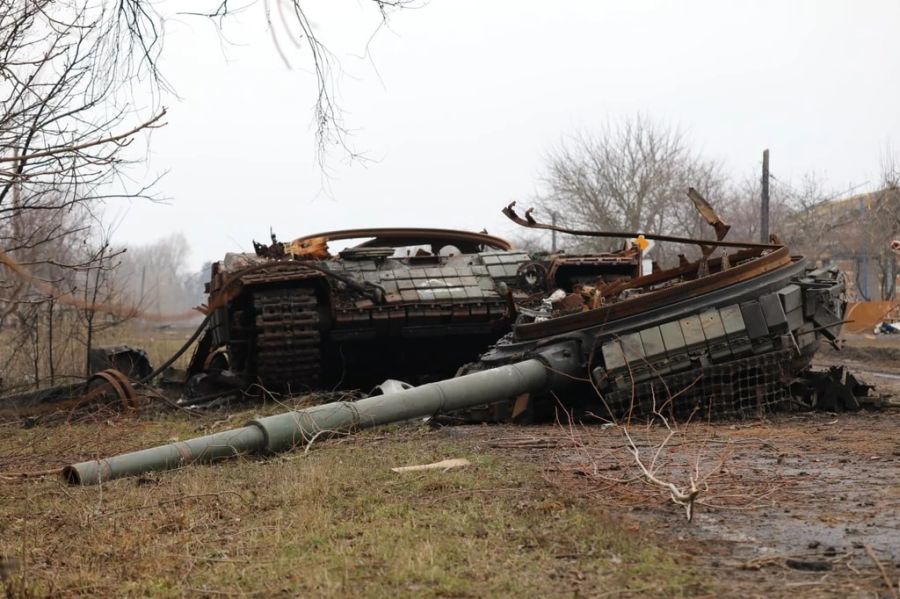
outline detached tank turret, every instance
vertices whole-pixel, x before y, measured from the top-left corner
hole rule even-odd
[[[256,383],[275,391],[304,391],[312,388],[342,386],[368,388],[384,379],[384,373],[417,383],[449,377],[512,329],[517,305],[540,304],[542,299],[559,287],[568,293],[586,283],[626,281],[640,274],[639,250],[631,247],[621,252],[584,255],[533,255],[513,248],[509,242],[487,234],[438,229],[361,229],[314,234],[283,244],[273,238],[270,246],[255,243],[256,254],[231,254],[213,265],[211,281],[207,284],[209,322],[189,366],[190,376],[209,369],[228,369],[242,377],[246,384]],[[356,239],[357,243],[332,255],[327,246]]]
[[[698,246],[702,254],[695,262],[682,259],[678,266],[595,289],[594,308],[528,322],[520,320],[511,333],[484,354],[471,369],[487,369],[515,362],[560,344],[576,344],[579,348],[585,402],[578,403],[578,394],[569,394],[568,407],[582,406],[587,413],[610,420],[652,414],[701,414],[705,417],[735,417],[750,416],[807,402],[813,408],[817,400],[801,385],[791,388],[824,341],[835,346],[847,309],[844,276],[836,267],[817,268],[795,255],[774,236],[770,244],[724,241],[728,227],[693,189],[689,193],[715,231],[718,240],[686,239],[648,234],[645,238]],[[521,219],[510,205],[503,213],[522,226],[595,237],[623,237],[630,233],[581,231],[537,223],[528,213]],[[540,402],[520,402],[513,412],[540,409]],[[556,400],[542,404],[545,409],[556,409]],[[848,407],[854,407],[852,397],[847,396]]]

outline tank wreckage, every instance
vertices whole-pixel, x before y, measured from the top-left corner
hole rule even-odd
[[[341,401],[254,420],[240,428],[128,454],[70,465],[63,474],[71,484],[91,484],[137,473],[217,460],[243,453],[267,453],[288,450],[325,435],[414,418],[461,412],[524,419],[562,404],[583,417],[614,421],[657,415],[685,415],[705,418],[753,416],[781,408],[853,408],[866,387],[845,373],[811,374],[806,370],[820,343],[836,343],[846,308],[842,275],[836,268],[816,268],[775,239],[767,245],[724,240],[728,227],[693,189],[690,197],[715,232],[716,239],[695,240],[661,235],[573,230],[539,223],[528,212],[520,216],[510,204],[503,213],[522,226],[589,237],[634,239],[622,251],[608,254],[535,256],[513,250],[506,242],[487,235],[438,230],[373,229],[323,234],[257,248],[257,256],[230,257],[213,268],[207,326],[191,366],[197,371],[220,363],[271,385],[314,386],[337,375],[333,356],[342,355],[347,372],[362,366],[367,375],[439,377],[468,360],[455,376],[354,401]],[[699,246],[701,257],[668,269],[643,267],[644,240]],[[330,241],[362,237],[368,240],[332,257],[324,246]],[[424,246],[420,251],[399,254],[397,247]]]
[[[273,234],[271,246],[255,243],[256,254],[230,254],[212,267],[212,277],[208,285],[208,323],[187,371],[189,376],[225,368],[242,379],[245,387],[254,382],[266,390],[291,393],[340,385],[367,389],[384,379],[384,373],[416,383],[450,377],[462,365],[473,361],[493,343],[511,330],[518,304],[541,303],[547,289],[574,289],[602,283],[608,285],[633,279],[640,274],[639,250],[634,246],[622,252],[585,255],[559,254],[536,260],[525,251],[514,250],[507,241],[486,234],[437,229],[363,229],[315,234],[286,243],[277,242]],[[350,240],[363,241],[332,256],[327,244]]]

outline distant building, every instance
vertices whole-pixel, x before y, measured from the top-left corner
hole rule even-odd
[[[794,244],[810,258],[823,265],[836,265],[846,273],[851,300],[895,300],[900,286],[898,258],[891,248],[891,241],[900,236],[900,188],[889,188],[874,192],[855,195],[841,200],[826,202],[794,215],[790,220],[795,230],[791,237],[799,241]]]

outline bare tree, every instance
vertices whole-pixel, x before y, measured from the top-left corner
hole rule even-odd
[[[138,131],[160,126],[164,111],[143,119],[126,103],[113,102],[119,83],[100,72],[99,52],[107,42],[104,31],[105,14],[101,7],[49,0],[1,1],[0,9],[0,98],[0,249],[41,277],[40,265],[58,269],[79,267],[61,252],[61,244],[76,237],[87,240],[88,218],[99,202],[111,198],[106,185],[116,176],[124,162],[120,152]],[[8,305],[23,289],[21,284],[4,278],[0,283],[0,290],[11,293],[5,299]]]
[[[154,60],[161,47],[161,35],[167,18],[187,15],[208,19],[222,32],[239,12],[245,15],[255,8],[258,17],[264,19],[277,54],[288,68],[299,61],[314,77],[318,88],[312,110],[320,163],[331,147],[338,146],[353,158],[358,157],[346,142],[347,132],[338,98],[335,72],[339,70],[339,63],[322,39],[322,33],[309,10],[310,0],[248,0],[236,4],[230,0],[190,0],[178,4],[177,12],[165,14],[157,13],[149,0],[122,0],[119,5],[118,29],[126,32],[130,50],[139,52],[151,66],[154,76],[161,77]],[[366,0],[359,4],[370,8],[376,18],[374,34],[387,23],[391,14],[398,10],[423,6],[428,0]]]
[[[127,80],[118,74],[134,59],[111,42],[110,14],[105,4],[78,0],[0,0],[0,231],[0,323],[13,317],[21,332],[31,343],[17,345],[17,350],[30,347],[33,383],[40,384],[45,360],[50,378],[55,379],[55,340],[67,338],[55,324],[60,317],[57,300],[79,294],[79,274],[96,268],[96,254],[89,249],[94,243],[96,215],[103,202],[118,196],[109,189],[125,163],[121,152],[139,132],[161,126],[165,110],[143,116],[118,92]]]
[[[111,199],[107,185],[124,163],[121,151],[139,131],[161,126],[165,110],[141,118],[127,99],[133,83],[153,89],[166,82],[157,67],[166,19],[174,15],[160,14],[149,0],[0,0],[0,199],[0,232],[5,252],[38,245],[44,241],[32,235],[11,239],[9,220],[28,212],[71,212],[81,208],[92,210],[96,202]],[[319,86],[314,113],[320,149],[344,140],[338,105],[334,102],[333,58],[318,36],[302,0],[262,0],[233,9],[228,0],[192,0],[186,5],[179,5],[182,14],[202,15],[222,27],[234,13],[260,7],[282,59],[289,60],[282,48],[285,37],[299,49],[306,48]],[[414,0],[369,0],[384,24],[391,11],[417,4]],[[77,232],[77,222],[72,228],[53,230],[50,239]]]
[[[131,302],[143,311],[151,311],[157,315],[169,315],[173,316],[191,313],[191,309],[204,301],[203,294],[203,285],[208,279],[201,280],[188,274],[186,263],[189,247],[188,239],[179,232],[165,236],[150,244],[128,247],[128,251],[121,256],[120,263],[114,276],[123,296],[129,298]],[[200,276],[209,277],[210,271],[208,267]]]
[[[715,198],[724,187],[725,180],[717,163],[703,158],[690,149],[683,133],[678,128],[660,124],[640,114],[613,124],[608,124],[597,133],[580,132],[564,140],[548,154],[542,180],[544,189],[538,202],[546,213],[555,212],[560,222],[572,227],[695,235],[705,234],[701,220],[685,196],[688,187],[697,187],[706,197]]]
[[[900,163],[890,147],[882,156],[880,190],[875,196],[869,218],[869,225],[866,230],[869,234],[866,239],[875,258],[880,277],[880,290],[882,299],[891,300],[895,298],[897,278],[897,264],[892,245],[894,239],[900,235]]]
[[[101,305],[121,316],[129,306],[112,306],[106,283],[114,252],[104,240],[100,217],[104,203],[123,196],[150,197],[148,189],[133,189],[122,171],[128,163],[122,150],[140,133],[163,125],[165,109],[136,109],[130,94],[137,90],[150,91],[152,96],[167,84],[157,67],[166,19],[176,14],[161,14],[150,0],[0,0],[0,324],[14,322],[28,338],[16,348],[30,347],[34,383],[39,385],[44,357],[51,380],[55,375],[55,341],[74,337],[61,332],[62,310],[74,309],[89,333],[96,328],[93,312]],[[233,9],[228,0],[193,0],[177,9],[214,20],[221,27],[235,12],[256,6],[269,25],[275,45],[286,62],[289,55],[281,50],[285,38],[295,45],[298,56],[312,64],[319,90],[315,105],[315,121],[320,148],[343,142],[344,132],[334,98],[333,59],[311,23],[304,0],[256,0]],[[413,0],[368,0],[383,24],[392,10],[412,5]]]

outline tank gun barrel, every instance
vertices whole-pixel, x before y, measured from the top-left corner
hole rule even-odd
[[[543,356],[393,393],[371,397],[353,402],[336,402],[252,420],[244,427],[103,459],[77,463],[64,468],[63,477],[71,484],[89,485],[147,472],[173,469],[196,463],[207,463],[243,454],[266,454],[286,451],[309,443],[318,436],[338,432],[344,432],[502,401],[527,393],[536,393],[565,383],[568,370],[574,371],[578,355],[564,344],[548,357]],[[562,358],[554,359],[553,353]]]

